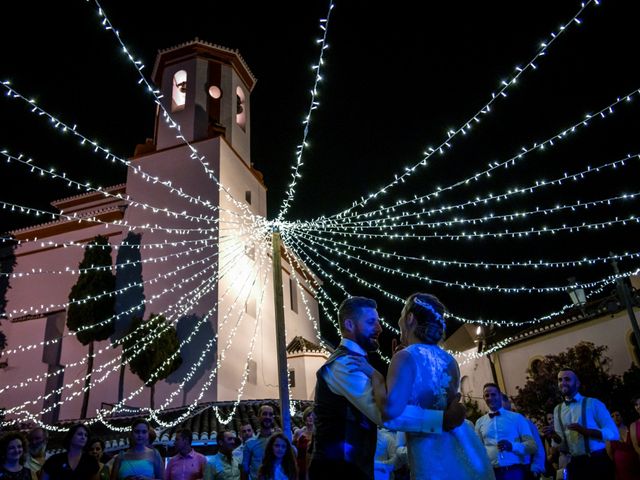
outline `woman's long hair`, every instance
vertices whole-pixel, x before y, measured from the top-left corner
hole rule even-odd
[[[291,443],[283,433],[279,432],[272,435],[267,442],[262,463],[259,469],[258,478],[261,480],[274,479],[275,456],[273,452],[273,447],[277,439],[281,439],[286,442],[287,448],[282,460],[282,468],[286,476],[291,480],[296,480],[298,473],[296,461]]]

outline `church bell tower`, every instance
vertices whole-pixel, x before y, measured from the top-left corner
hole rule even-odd
[[[171,117],[180,127],[180,133],[163,118],[163,113],[159,108],[155,128],[155,150],[163,150],[185,143],[177,136],[181,133],[189,143],[222,136],[246,164],[250,166],[250,94],[255,84],[256,80],[238,51],[209,43],[197,39],[159,52],[153,71],[153,80],[160,89],[164,108],[170,113]]]

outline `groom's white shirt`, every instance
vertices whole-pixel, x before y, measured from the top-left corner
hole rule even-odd
[[[442,433],[443,411],[435,410],[426,410],[416,406],[408,405],[400,416],[389,421],[383,422],[380,412],[375,403],[371,379],[362,372],[350,372],[346,364],[347,357],[339,357],[323,370],[323,377],[332,393],[343,396],[377,425],[386,427],[391,430],[427,433]],[[343,338],[340,344],[349,350],[366,356],[366,352],[354,341]]]

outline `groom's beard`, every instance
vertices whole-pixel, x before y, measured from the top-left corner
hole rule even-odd
[[[368,337],[359,333],[356,333],[355,336],[356,343],[364,350],[368,352],[375,351],[379,349],[379,343],[377,337]]]

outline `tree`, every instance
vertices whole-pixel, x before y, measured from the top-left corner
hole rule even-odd
[[[150,406],[154,409],[155,384],[160,380],[164,379],[181,366],[182,360],[179,350],[179,343],[175,327],[169,324],[164,316],[152,314],[148,320],[144,321],[139,317],[134,318],[127,336],[123,341],[124,355],[128,359],[131,372],[137,375],[150,389]]]
[[[475,424],[478,418],[479,418],[484,414],[480,409],[478,401],[467,395],[462,397],[462,404],[464,405],[466,412],[466,418]]]
[[[114,332],[114,327],[115,299],[113,293],[115,286],[115,277],[111,270],[112,263],[110,246],[107,237],[97,236],[85,248],[84,257],[79,266],[81,272],[76,283],[72,288],[69,297],[69,306],[67,312],[67,326],[70,331],[76,333],[76,337],[82,345],[89,345],[87,364],[87,375],[84,385],[84,393],[81,414],[81,418],[86,418],[90,393],[90,383],[94,360],[94,342],[108,339]]]
[[[580,393],[587,396],[598,398],[608,406],[613,403],[615,393],[621,386],[620,377],[609,373],[611,359],[605,356],[607,346],[596,346],[590,342],[581,342],[576,345],[557,355],[548,355],[534,364],[535,366],[527,371],[527,381],[523,387],[517,387],[518,393],[512,400],[520,412],[532,419],[543,421],[546,413],[551,411],[561,400],[561,396],[557,386],[557,374],[564,367],[570,368],[576,372],[581,382]]]

